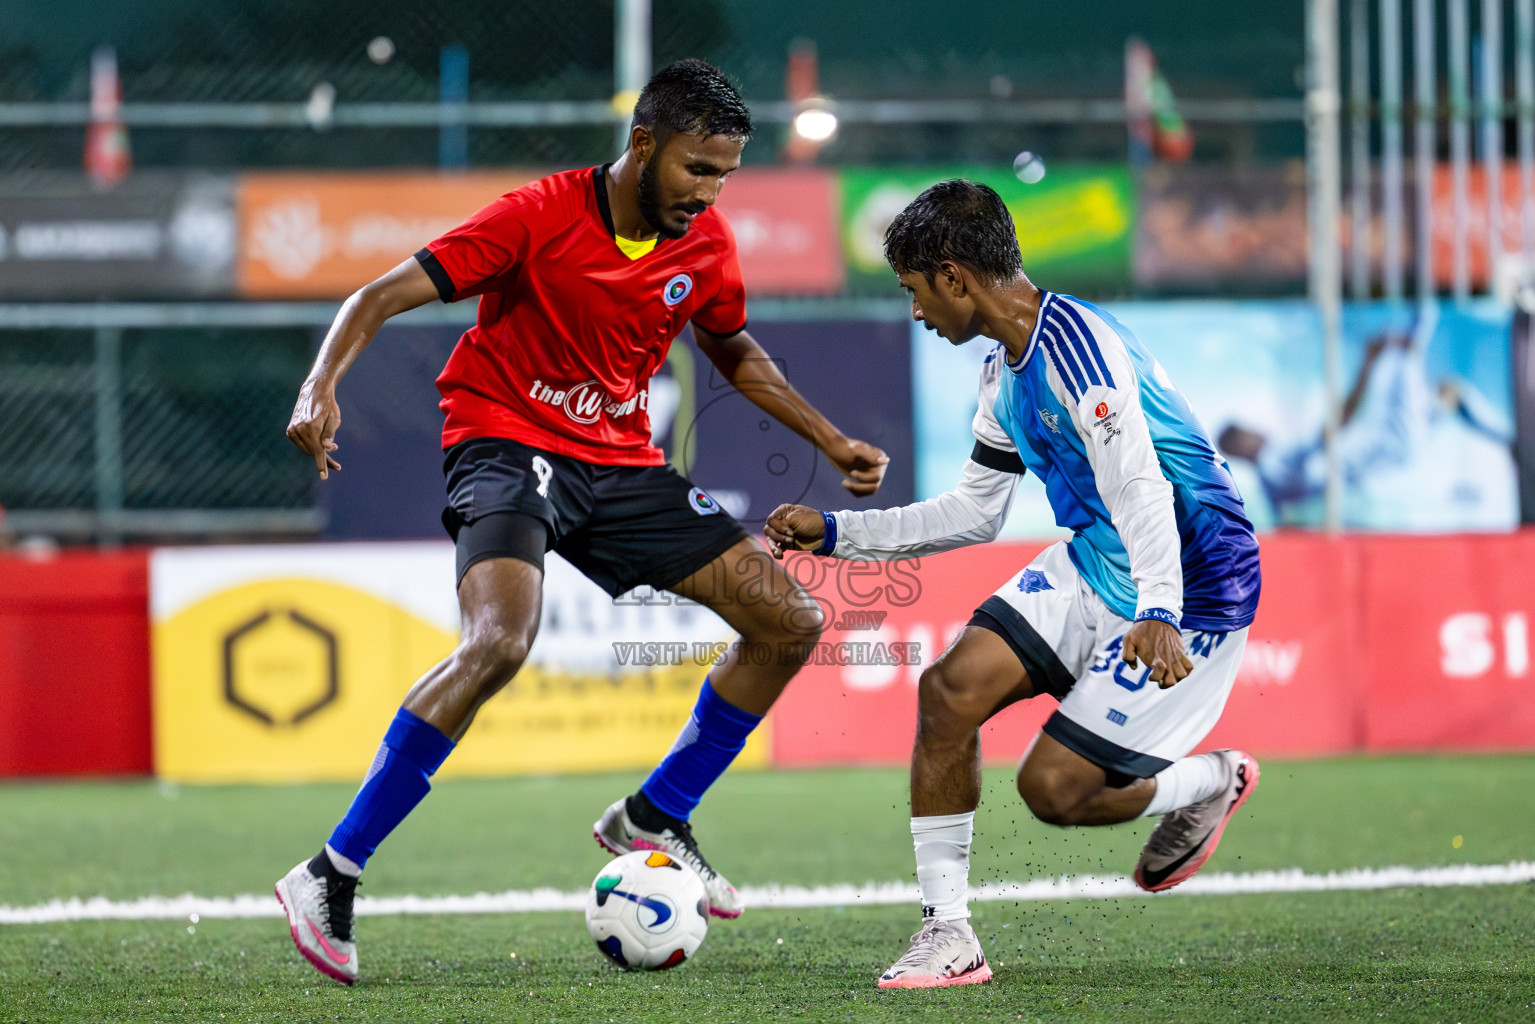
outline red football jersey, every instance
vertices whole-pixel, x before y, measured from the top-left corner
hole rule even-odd
[[[602,167],[559,173],[510,191],[416,254],[446,302],[481,294],[477,323],[462,336],[437,382],[445,415],[443,448],[473,437],[502,437],[589,462],[614,465],[660,465],[664,454],[649,442],[648,381],[665,359],[670,344],[690,319],[713,334],[732,335],[746,326],[745,293],[733,234],[724,218],[712,208],[698,215],[682,239],[661,238],[653,251],[633,261],[615,243]]]

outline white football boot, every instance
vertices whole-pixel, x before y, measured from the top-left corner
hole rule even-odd
[[[318,873],[312,869],[313,861],[306,861],[298,864],[275,885],[276,896],[286,912],[292,938],[300,953],[320,972],[343,984],[352,985],[358,980],[357,954],[353,933],[353,900],[358,880],[338,872]]]
[[[878,987],[883,989],[944,987],[989,982],[993,973],[987,962],[977,937],[967,920],[945,921],[927,919],[918,933],[912,937],[910,949],[879,978]]]
[[[1252,756],[1243,751],[1227,749],[1214,752],[1225,762],[1228,773],[1227,785],[1211,798],[1167,813],[1149,836],[1134,872],[1134,880],[1139,887],[1151,893],[1172,888],[1193,875],[1206,863],[1215,850],[1230,819],[1252,794],[1259,782],[1259,764]]]
[[[593,835],[597,842],[616,857],[637,850],[660,850],[693,868],[704,882],[709,913],[714,916],[730,919],[739,917],[744,909],[744,904],[734,887],[708,863],[699,851],[688,823],[671,819],[667,827],[658,832],[641,828],[631,819],[625,797],[611,805],[593,827]]]

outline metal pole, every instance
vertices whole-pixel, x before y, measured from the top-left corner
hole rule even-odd
[[[1415,159],[1416,222],[1415,239],[1416,295],[1420,302],[1429,301],[1435,293],[1432,223],[1432,195],[1435,166],[1435,26],[1432,0],[1414,0]]]
[[[439,76],[439,101],[447,118],[439,129],[439,166],[443,169],[464,169],[469,164],[468,126],[462,117],[469,99],[469,51],[465,45],[458,43],[443,45],[440,51]]]
[[[1401,0],[1380,0],[1380,80],[1382,136],[1382,168],[1384,293],[1389,300],[1400,300],[1404,292],[1404,253],[1405,219],[1402,72]]]
[[[1350,0],[1350,218],[1351,296],[1362,301],[1370,295],[1371,204],[1370,199],[1371,171],[1369,151],[1369,0]]]
[[[101,545],[114,546],[122,541],[115,524],[116,516],[122,510],[124,501],[121,407],[121,350],[122,332],[120,328],[102,326],[94,331],[95,364],[94,371],[95,421],[94,483],[99,527],[97,539]]]
[[[1470,292],[1469,243],[1470,230],[1469,177],[1471,131],[1470,121],[1468,0],[1449,0],[1449,70],[1452,191],[1453,203],[1452,238],[1454,298],[1458,302],[1467,301]]]
[[[1504,145],[1503,125],[1502,36],[1502,0],[1482,0],[1481,78],[1482,136],[1484,179],[1487,207],[1487,289],[1489,293],[1496,291],[1498,265],[1503,252],[1502,223],[1503,201],[1501,176]]]
[[[614,108],[621,115],[631,114],[635,102],[651,76],[652,46],[651,0],[618,0],[615,12],[615,85]],[[620,154],[628,148],[630,135],[630,120],[624,115],[617,128],[616,144]]]
[[[1532,281],[1532,263],[1535,259],[1535,0],[1516,0],[1516,62],[1518,117],[1517,133],[1520,168],[1521,248],[1520,281],[1527,284]]]
[[[1322,331],[1326,404],[1325,441],[1326,451],[1325,525],[1331,533],[1341,530],[1342,482],[1337,447],[1341,400],[1341,269],[1339,235],[1341,172],[1338,5],[1336,0],[1308,0],[1307,19],[1308,94],[1307,99],[1308,206],[1310,233],[1311,296],[1318,309]]]

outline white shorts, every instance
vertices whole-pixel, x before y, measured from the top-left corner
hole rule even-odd
[[[1027,670],[1035,693],[1050,693],[1061,705],[1042,728],[1045,733],[1109,772],[1111,778],[1152,776],[1194,749],[1216,724],[1234,683],[1247,640],[1248,627],[1224,633],[1182,630],[1183,643],[1193,665],[1192,673],[1167,690],[1149,680],[1150,670],[1143,658],[1136,669],[1122,661],[1120,646],[1133,623],[1114,613],[1079,575],[1064,541],[1050,546],[981,605],[970,622],[998,633],[1014,650]]]

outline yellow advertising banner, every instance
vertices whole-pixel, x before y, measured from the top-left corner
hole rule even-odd
[[[360,780],[405,692],[424,671],[448,655],[457,642],[458,609],[453,587],[453,549],[444,543],[160,549],[151,562],[156,774],[184,783]],[[716,644],[730,637],[720,620],[694,605],[612,599],[551,554],[539,637],[525,669],[485,707],[438,777],[646,769],[663,756],[686,720]],[[660,642],[688,655],[648,669],[624,665],[620,647]],[[753,736],[737,763],[747,767],[767,764],[766,727]]]

